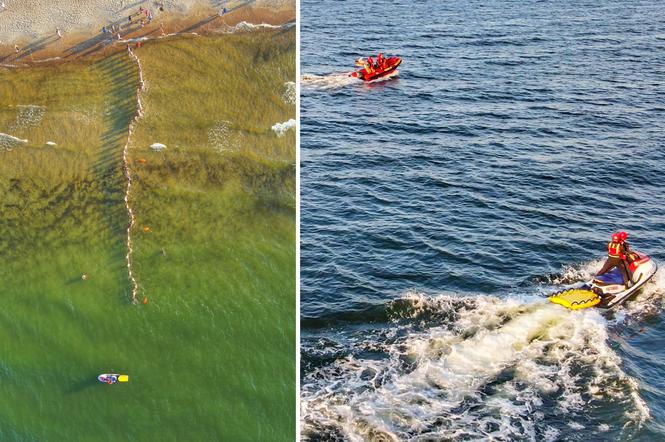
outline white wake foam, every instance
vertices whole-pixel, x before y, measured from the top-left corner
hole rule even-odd
[[[573,312],[543,300],[501,299],[489,296],[463,298],[445,295],[431,297],[410,293],[397,302],[410,306],[386,333],[339,337],[338,344],[347,349],[349,354],[304,375],[302,390],[303,436],[325,432],[341,433],[347,440],[436,440],[440,439],[555,440],[567,429],[590,424],[585,414],[589,407],[606,402],[623,411],[627,424],[641,425],[650,415],[649,409],[640,396],[637,382],[623,371],[620,358],[611,347],[607,321],[596,308]],[[417,326],[424,314],[446,314],[439,323]],[[661,273],[656,283],[645,289],[663,293],[665,278]],[[607,431],[596,421],[593,432]]]
[[[331,89],[338,89],[355,83],[359,83],[362,81],[350,76],[351,72],[346,72],[344,73],[337,73],[326,75],[303,74],[301,77],[301,86],[306,88],[322,90]]]

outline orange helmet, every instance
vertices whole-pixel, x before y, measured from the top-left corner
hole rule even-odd
[[[618,233],[620,241],[622,242],[627,240],[628,236],[627,232],[623,231],[622,231]]]
[[[620,234],[618,233],[614,233],[611,238],[611,241],[614,242],[620,242]]]

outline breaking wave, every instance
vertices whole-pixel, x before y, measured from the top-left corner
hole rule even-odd
[[[0,149],[6,150],[10,150],[19,145],[27,143],[29,141],[26,139],[21,139],[17,137],[4,133],[0,133]]]
[[[17,105],[16,107],[17,113],[15,121],[7,128],[12,132],[19,131],[33,127],[39,124],[42,120],[46,112],[46,107],[39,105]]]
[[[296,127],[297,123],[295,119],[289,119],[288,121],[281,123],[277,123],[270,128],[280,137],[284,135],[288,130],[297,128]]]
[[[267,29],[289,29],[295,27],[295,22],[289,22],[279,25],[274,25],[266,23],[256,23],[258,24],[251,23],[244,21],[242,21],[233,26],[226,26],[222,28],[219,32],[229,33],[240,32],[250,32],[258,30]]]
[[[295,82],[286,82],[284,86],[285,86],[285,90],[282,96],[283,101],[287,104],[296,105],[296,92],[297,90]]]

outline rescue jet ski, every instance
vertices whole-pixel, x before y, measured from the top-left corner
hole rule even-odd
[[[552,302],[573,310],[583,309],[596,306],[600,308],[609,309],[620,305],[641,289],[655,274],[657,270],[657,265],[654,260],[645,254],[638,252],[632,252],[629,267],[630,282],[624,284],[620,269],[616,267],[602,275],[595,276],[593,280],[578,288],[565,290],[556,293],[548,298]]]
[[[362,69],[355,71],[350,76],[355,77],[367,82],[372,81],[396,72],[397,68],[401,63],[402,59],[398,57],[388,57],[383,59],[383,62],[380,64],[372,62],[369,71],[368,71],[365,60],[361,59],[356,61],[356,66],[364,66]]]
[[[128,382],[128,377],[127,375],[115,374],[100,374],[97,378],[99,382],[111,385],[116,383],[119,382]]]

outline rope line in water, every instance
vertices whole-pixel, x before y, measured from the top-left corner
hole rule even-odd
[[[135,123],[143,113],[143,107],[141,101],[141,94],[144,90],[143,72],[140,61],[129,46],[128,48],[128,55],[137,63],[139,74],[139,84],[136,91],[137,108],[128,126],[128,135],[127,142],[123,150],[123,171],[127,180],[127,184],[124,199],[125,205],[129,218],[129,222],[127,228],[127,252],[126,257],[128,276],[132,286],[131,297],[132,303],[137,303],[138,283],[134,275],[132,267],[132,258],[133,250],[131,233],[135,223],[135,217],[134,212],[129,203],[129,199],[132,182],[132,178],[128,160],[128,150]]]

